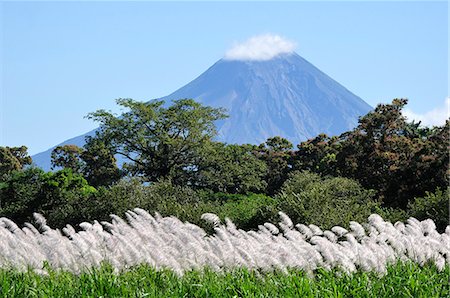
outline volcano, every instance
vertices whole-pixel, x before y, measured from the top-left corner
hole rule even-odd
[[[260,144],[270,137],[281,136],[289,140],[295,144],[322,133],[330,135],[338,135],[353,128],[357,125],[359,117],[364,115],[373,108],[364,101],[352,93],[299,55],[294,52],[282,54],[268,60],[239,60],[221,59],[198,77],[191,82],[165,97],[161,98],[170,106],[170,101],[182,98],[192,98],[208,106],[225,108],[228,112],[229,118],[215,122],[218,132],[216,140],[224,142],[241,144],[245,143]],[[52,148],[44,152],[32,156],[34,163],[45,170],[50,170],[50,160]],[[60,144],[75,144],[82,147],[86,135],[94,135],[94,130],[84,135],[73,138]]]
[[[228,143],[247,143],[258,144],[273,136],[283,136],[295,144],[322,133],[330,135],[338,135],[357,126],[358,117],[364,115],[373,108],[297,54],[284,54],[267,61],[242,61],[221,59],[197,78],[188,84],[162,99],[168,101],[181,98],[192,98],[206,105],[226,108],[230,117],[217,123],[218,140]]]

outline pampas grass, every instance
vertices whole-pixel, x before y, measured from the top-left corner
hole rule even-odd
[[[367,223],[350,222],[349,230],[337,226],[325,231],[314,225],[294,224],[286,214],[280,212],[281,222],[277,225],[270,223],[260,225],[258,231],[246,231],[238,229],[228,218],[223,225],[215,214],[205,214],[201,217],[214,225],[215,234],[209,235],[198,226],[188,223],[184,223],[174,217],[163,217],[157,213],[153,216],[144,210],[138,208],[126,213],[126,220],[115,215],[111,215],[111,222],[81,223],[79,232],[69,225],[61,230],[49,228],[43,215],[35,214],[37,227],[27,223],[22,229],[9,219],[0,218],[0,268],[11,268],[45,273],[45,264],[56,270],[62,270],[78,273],[91,268],[100,267],[102,263],[109,263],[117,271],[141,264],[146,264],[156,269],[170,269],[181,275],[185,272],[194,269],[210,268],[216,271],[222,271],[235,268],[245,268],[265,271],[299,269],[310,273],[319,268],[328,270],[337,269],[350,273],[358,270],[375,272],[385,275],[387,267],[400,261],[411,261],[421,265],[432,262],[440,271],[450,264],[450,227],[442,234],[437,232],[432,220],[419,221],[413,218],[409,219],[404,223],[391,223],[374,214],[369,217]]]

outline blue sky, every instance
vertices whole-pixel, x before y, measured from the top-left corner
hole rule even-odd
[[[223,56],[230,47],[253,36],[267,33],[276,34],[296,43],[296,52],[374,107],[379,102],[387,103],[396,97],[409,97],[408,114],[432,123],[445,113],[445,101],[448,96],[448,2],[188,2],[0,2],[0,42],[0,146],[28,146],[30,154],[35,154],[72,137],[82,134],[96,127],[95,123],[83,117],[90,112],[103,108],[118,112],[114,99],[121,97],[129,97],[139,100],[148,100],[167,95],[194,79]]]

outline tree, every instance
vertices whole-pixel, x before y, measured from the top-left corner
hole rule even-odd
[[[33,212],[39,212],[46,216],[51,224],[58,224],[58,226],[63,226],[67,223],[79,223],[82,218],[79,213],[80,208],[74,207],[78,204],[82,205],[82,200],[89,197],[96,192],[95,188],[89,186],[86,180],[80,175],[72,172],[72,170],[67,168],[56,172],[45,172],[38,168],[31,167],[24,170],[18,171],[13,171],[8,175],[7,179],[0,184],[0,217],[4,216],[20,223],[31,220]]]
[[[337,176],[340,174],[336,164],[336,157],[340,150],[340,143],[338,137],[330,137],[325,134],[320,134],[316,137],[308,140],[301,143],[297,146],[298,150],[294,154],[293,169],[299,171],[308,171],[321,174],[322,175],[332,175]]]
[[[99,137],[109,141],[114,154],[122,155],[129,160],[125,168],[129,174],[143,177],[148,181],[156,181],[161,178],[167,178],[180,183],[186,181],[186,177],[198,171],[198,157],[200,153],[216,134],[214,121],[225,118],[224,110],[205,106],[191,99],[183,99],[177,100],[168,108],[164,108],[164,101],[157,100],[146,103],[138,102],[131,99],[118,99],[117,104],[130,110],[118,116],[102,109],[88,115],[90,119],[100,122]]]
[[[102,186],[107,186],[119,180],[121,176],[121,171],[117,166],[116,159],[114,156],[114,151],[111,145],[106,143],[101,138],[91,137],[86,137],[86,143],[80,157],[84,163],[82,171],[85,178],[89,183],[91,185],[95,187]]]
[[[423,129],[416,123],[407,123],[405,117],[401,114],[403,108],[407,103],[407,99],[394,99],[391,104],[379,104],[376,109],[360,119],[359,124],[354,130],[341,136],[339,152],[336,156],[336,164],[341,174],[359,181],[364,187],[377,190],[380,198],[386,206],[406,209],[407,204],[415,197],[423,196],[426,191],[434,192],[437,187],[444,189],[447,185],[447,180],[449,153],[447,148],[449,136],[449,121],[445,126],[428,129]]]
[[[32,164],[32,158],[28,155],[26,146],[22,146],[20,147],[0,147],[0,179],[4,179],[6,175],[15,170],[20,170],[24,168],[24,166]]]
[[[38,168],[30,168],[19,171],[16,170],[9,173],[9,174],[0,185],[0,217],[6,217],[18,222],[22,222],[29,219],[32,213],[37,211],[42,202],[42,197],[39,196],[40,189],[42,188],[44,171]]]
[[[357,180],[364,188],[376,190],[378,198],[383,202],[384,206],[405,209],[408,203],[415,197],[422,197],[426,191],[433,192],[439,187],[443,190],[447,185],[449,152],[448,143],[450,128],[449,120],[444,126],[429,128],[421,127],[419,123],[407,122],[401,111],[407,103],[407,99],[394,99],[391,104],[381,104],[359,120],[359,125],[354,129],[337,136],[331,137],[320,135],[298,145],[299,150],[295,152],[293,166],[295,170],[307,170],[324,175],[342,176]]]
[[[214,143],[211,149],[204,152],[205,159],[201,163],[198,171],[199,175],[197,179],[199,186],[218,192],[223,192],[233,194],[244,194],[250,192],[260,192],[264,190],[266,186],[264,179],[266,172],[266,165],[252,153],[257,148],[252,145],[228,145],[221,143]]]
[[[266,192],[269,196],[275,194],[283,184],[292,168],[293,146],[291,142],[284,138],[277,136],[276,137],[270,138],[264,143],[260,145],[255,151],[255,155],[261,160],[265,162],[267,169],[265,180],[267,184]]]
[[[54,149],[51,154],[51,159],[52,169],[61,168],[67,168],[71,169],[75,173],[80,173],[83,166],[83,163],[81,159],[81,154],[84,149],[72,144],[67,145],[58,146]]]

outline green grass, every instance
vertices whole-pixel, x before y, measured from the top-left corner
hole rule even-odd
[[[287,274],[281,272],[265,273],[260,273],[243,269],[238,269],[223,273],[218,273],[207,270],[201,271],[191,271],[180,277],[168,270],[157,271],[147,266],[139,266],[115,275],[111,268],[107,266],[78,275],[67,272],[51,271],[47,277],[30,272],[23,273],[13,270],[0,270],[0,297],[186,297],[387,297],[391,298],[400,297],[450,297],[449,283],[450,271],[449,265],[443,272],[438,272],[434,266],[421,267],[412,263],[399,264],[388,267],[388,273],[380,278],[374,273],[366,273],[360,272],[350,275],[343,274],[335,271],[329,272],[322,270],[315,272],[314,277],[308,277],[304,272],[292,270]]]

